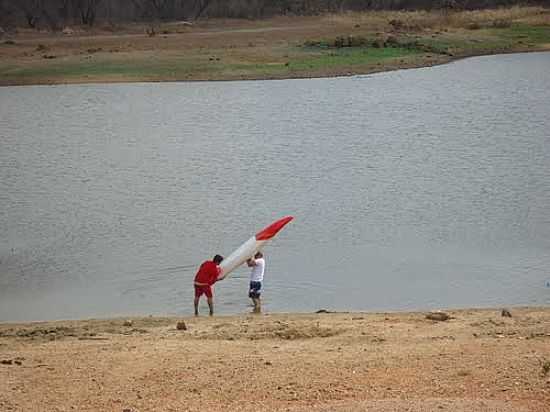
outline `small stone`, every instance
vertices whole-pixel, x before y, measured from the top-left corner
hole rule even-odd
[[[126,320],[125,322],[124,320],[123,326],[127,327],[131,327],[133,325],[133,321],[131,320]]]
[[[270,366],[272,365],[272,362],[268,361],[267,362],[266,360],[265,365]]]
[[[447,314],[443,312],[432,312],[426,315],[426,319],[437,321],[446,321],[450,319],[450,316]]]
[[[181,321],[177,323],[176,328],[178,330],[183,330],[183,331],[187,330],[187,327],[185,322],[183,321]]]
[[[511,312],[507,309],[502,309],[501,314],[501,316],[506,317],[507,317],[511,318],[512,316]]]
[[[12,365],[13,361],[11,359],[9,360],[4,360],[0,361],[1,364],[8,365]]]

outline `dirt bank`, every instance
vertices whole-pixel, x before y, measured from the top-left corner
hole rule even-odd
[[[471,310],[449,311],[451,319],[441,322],[426,319],[424,313],[373,314],[369,313],[335,313],[186,318],[139,318],[127,323],[123,319],[70,321],[24,324],[0,324],[0,410],[13,411],[205,411],[310,411],[549,411],[550,402],[550,308],[511,309],[512,317],[502,317],[500,310]],[[178,321],[185,321],[187,330],[176,329]]]

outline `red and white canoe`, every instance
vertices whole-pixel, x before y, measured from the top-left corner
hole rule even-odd
[[[291,216],[287,216],[276,221],[259,232],[244,243],[237,249],[222,261],[220,265],[221,269],[221,276],[225,277],[231,272],[252,257],[271,239],[287,224],[294,218]]]

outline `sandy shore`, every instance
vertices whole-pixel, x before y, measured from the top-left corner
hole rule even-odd
[[[68,321],[24,324],[0,324],[0,410],[9,411],[279,411],[550,411],[550,308],[511,309],[512,318],[501,316],[500,309],[448,311],[452,319],[442,322],[427,320],[424,313],[341,313],[253,315],[188,318],[136,318],[125,324],[126,319]],[[187,330],[177,330],[176,324],[185,321]]]

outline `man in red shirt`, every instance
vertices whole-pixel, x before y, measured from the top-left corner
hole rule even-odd
[[[196,275],[194,280],[195,296],[194,300],[195,316],[198,316],[198,307],[200,298],[204,293],[207,299],[211,317],[213,314],[213,302],[212,285],[217,281],[223,279],[221,276],[221,269],[219,266],[223,259],[221,255],[217,255],[210,261],[206,261],[202,263]]]

